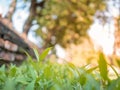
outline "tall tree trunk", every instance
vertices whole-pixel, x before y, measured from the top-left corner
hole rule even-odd
[[[24,25],[23,30],[24,35],[27,36],[32,25],[32,21],[34,20],[36,15],[37,15],[36,11],[37,7],[43,8],[44,6],[45,0],[44,0],[39,3],[37,3],[37,0],[31,0],[30,13]]]
[[[115,23],[115,30],[114,37],[115,35],[114,48],[114,54],[115,56],[119,56],[120,58],[120,22],[119,24],[120,20],[120,17],[118,17],[114,19]]]
[[[12,17],[15,11],[16,7],[16,0],[12,0],[12,2],[11,3],[7,14],[6,17],[7,18],[11,21],[12,21]]]

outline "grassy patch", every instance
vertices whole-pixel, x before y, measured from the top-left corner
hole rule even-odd
[[[99,65],[95,67],[87,68],[87,66],[79,67],[77,67],[70,63],[59,64],[55,62],[53,63],[48,61],[44,62],[42,61],[46,56],[50,49],[50,48],[46,50],[40,55],[38,54],[36,50],[35,51],[35,52],[37,56],[37,61],[31,60],[33,59],[29,56],[28,55],[28,60],[18,67],[12,64],[7,68],[5,68],[4,64],[0,69],[0,90],[119,90],[120,88],[120,79],[119,75],[112,66],[114,72],[116,73],[117,77],[116,79],[110,79],[109,75],[108,74],[108,66],[106,62],[103,54],[100,54],[98,62]]]

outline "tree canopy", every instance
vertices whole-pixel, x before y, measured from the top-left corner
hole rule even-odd
[[[93,23],[93,19],[95,14],[97,10],[102,10],[105,8],[105,4],[104,0],[69,0],[46,0],[44,3],[43,9],[38,7],[36,11],[38,15],[35,18],[38,23],[39,27],[36,32],[37,32],[37,36],[38,35],[43,39],[44,43],[43,45],[46,47],[48,46],[55,45],[56,43],[61,45],[65,47],[69,45],[71,43],[77,44],[81,42],[81,38],[84,36],[86,36],[87,31],[92,23]]]
[[[21,7],[29,7],[29,15],[24,25],[23,29],[23,33],[26,35],[28,34],[32,26],[37,25],[39,26],[36,31],[36,35],[40,36],[43,42],[42,43],[43,48],[50,47],[48,46],[53,46],[56,44],[58,44],[64,47],[66,47],[70,45],[72,43],[77,44],[81,42],[81,38],[87,35],[87,31],[92,23],[93,23],[94,16],[97,11],[100,11],[105,9],[105,4],[106,4],[105,0],[66,0],[29,0],[25,0],[24,4]],[[12,15],[17,8],[14,6],[18,3],[20,3],[20,1],[13,0],[10,6],[11,7],[13,7],[12,12],[9,12],[9,16],[6,17],[12,18],[11,17]],[[30,3],[30,6],[27,4]]]
[[[41,38],[42,42],[42,49],[45,49],[46,47],[53,46],[57,44],[58,44],[64,47],[68,47],[71,44],[79,44],[82,40],[83,37],[87,36],[87,31],[92,23],[93,23],[95,14],[97,11],[101,11],[105,9],[106,3],[104,0],[64,0],[11,0],[10,5],[8,9],[8,11],[5,17],[10,23],[13,22],[14,22],[13,17],[17,10],[18,10],[20,7],[23,11],[26,7],[29,13],[29,14],[23,26],[23,31],[21,36],[23,36],[25,40],[27,36],[31,29],[34,25],[37,25],[38,27],[35,31],[37,36],[38,36]],[[30,44],[34,47],[37,47],[33,44]],[[18,4],[22,1],[22,4],[20,5]],[[11,28],[13,25],[14,24],[10,24]],[[2,25],[1,27],[3,27]],[[26,39],[25,41],[27,41]]]

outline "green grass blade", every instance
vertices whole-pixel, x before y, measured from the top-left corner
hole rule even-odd
[[[38,51],[36,50],[38,49],[33,49],[37,60],[38,62],[40,60]]]
[[[39,58],[40,58],[40,61],[44,60],[46,56],[47,56],[49,52],[52,48],[52,47],[45,49],[42,53]]]
[[[119,75],[113,66],[109,64],[109,65],[112,69],[118,78],[119,78]]]
[[[100,65],[98,65],[101,77],[105,80],[108,80],[108,75],[107,66],[107,62],[106,61],[103,53],[100,53],[98,63]]]

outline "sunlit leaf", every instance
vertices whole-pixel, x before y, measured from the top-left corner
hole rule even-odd
[[[46,59],[44,58],[48,55],[49,51],[53,48],[51,47],[46,49],[45,49],[42,53],[39,58],[41,60],[39,61]]]
[[[108,80],[108,77],[107,64],[103,53],[100,53],[98,62],[99,66],[100,75],[101,75],[104,80]]]
[[[36,50],[38,49],[33,49],[37,60],[38,62],[40,60],[38,51]]]
[[[15,77],[17,71],[17,67],[13,66],[11,66],[9,74],[10,77]]]

